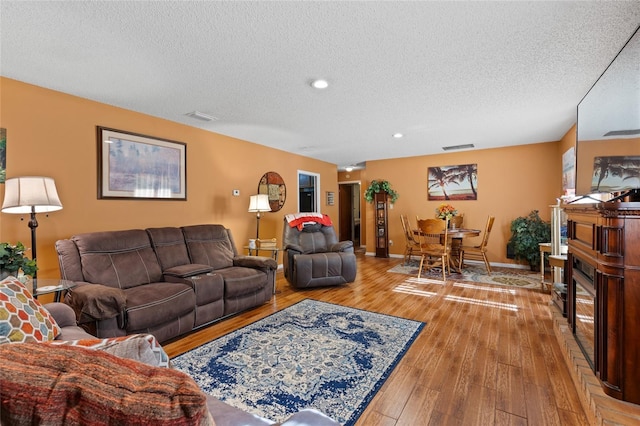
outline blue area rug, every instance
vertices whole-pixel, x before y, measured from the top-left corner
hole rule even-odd
[[[424,323],[313,300],[306,299],[298,303],[177,357],[171,360],[172,366],[192,376],[203,391],[234,406],[266,418],[280,422],[290,415],[304,408],[318,409],[342,424],[353,425],[425,325]]]

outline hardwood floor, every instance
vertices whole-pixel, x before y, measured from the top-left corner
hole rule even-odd
[[[358,276],[355,282],[346,286],[294,291],[279,272],[277,279],[277,293],[270,303],[225,320],[164,346],[169,356],[173,357],[306,298],[319,300],[426,322],[427,325],[359,419],[357,425],[583,425],[589,424],[554,334],[548,294],[535,290],[448,281],[418,282],[411,276],[385,272],[402,259],[383,259],[358,255]]]

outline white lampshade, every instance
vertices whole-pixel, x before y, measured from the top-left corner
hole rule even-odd
[[[54,212],[62,209],[62,205],[58,196],[54,180],[50,177],[32,176],[8,178],[5,183],[5,193],[4,200],[1,211],[5,213],[21,214]]]
[[[268,194],[259,194],[257,195],[250,195],[250,202],[248,212],[261,212],[272,211],[269,203]]]

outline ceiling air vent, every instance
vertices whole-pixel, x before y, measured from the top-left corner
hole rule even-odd
[[[640,129],[634,129],[630,130],[624,130],[610,131],[608,132],[604,135],[605,137],[610,136],[627,136],[640,135]]]
[[[216,121],[219,119],[217,118],[212,116],[201,112],[199,111],[193,111],[191,112],[185,114],[185,115],[190,117],[204,121]]]
[[[463,145],[459,145],[442,147],[443,150],[448,151],[454,150],[467,149],[474,148],[474,145],[472,144],[461,144]]]

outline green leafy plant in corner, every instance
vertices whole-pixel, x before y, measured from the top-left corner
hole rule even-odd
[[[22,270],[25,275],[33,276],[38,269],[35,259],[30,259],[23,254],[27,251],[24,245],[20,242],[14,245],[4,242],[0,243],[0,273],[4,272],[17,277],[19,270]]]
[[[366,201],[370,203],[374,201],[375,193],[386,192],[390,198],[392,205],[398,199],[399,195],[396,191],[391,188],[391,184],[385,180],[373,180],[365,192],[364,197]]]
[[[513,247],[515,259],[520,260],[526,260],[529,264],[532,270],[538,269],[540,265],[540,254],[539,243],[549,243],[551,239],[551,228],[550,223],[544,221],[540,218],[538,210],[532,210],[527,217],[518,217],[511,222],[511,237],[508,244]]]

